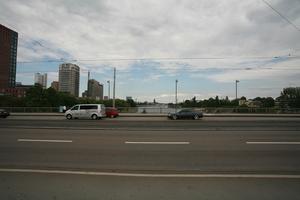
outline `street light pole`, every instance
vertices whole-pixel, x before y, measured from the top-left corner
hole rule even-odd
[[[177,100],[178,102],[177,96],[177,92],[178,88],[177,90],[178,86],[178,81],[176,78],[175,83],[175,112],[177,112]]]
[[[238,93],[237,84],[238,83],[241,81],[237,80],[235,81],[236,91],[236,100],[238,99],[237,95],[238,97],[237,91]]]
[[[110,100],[110,80],[107,81],[108,85],[108,100]]]
[[[114,68],[114,76],[113,89],[113,108],[115,108],[115,91],[116,77],[116,68]]]

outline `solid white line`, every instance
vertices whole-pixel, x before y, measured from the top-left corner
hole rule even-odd
[[[299,145],[300,143],[300,142],[246,142],[246,144],[258,144],[273,145]]]
[[[61,174],[82,175],[103,176],[109,176],[130,177],[144,177],[165,178],[258,178],[279,179],[300,179],[300,175],[278,174],[154,174],[148,173],[150,174],[142,173],[126,173],[104,172],[99,172],[79,171],[57,170],[49,170],[27,169],[16,169],[0,168],[0,172],[29,173],[53,174]]]
[[[144,142],[146,141],[137,142],[125,141],[125,144],[161,144],[176,145],[186,145],[191,143],[189,142]]]
[[[70,143],[74,141],[70,140],[49,140],[35,139],[19,139],[16,141],[21,142],[45,142],[60,143]]]

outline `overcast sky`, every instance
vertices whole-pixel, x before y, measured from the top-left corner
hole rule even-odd
[[[267,96],[278,97],[283,87],[300,86],[300,30],[300,4],[300,0],[265,0],[297,27],[292,26],[261,0],[158,0],[67,0],[63,1],[55,0],[48,1],[26,0],[0,0],[0,23],[18,32],[19,36],[17,75],[17,80],[25,84],[32,84],[34,72],[48,72],[48,86],[54,80],[58,80],[58,67],[61,62],[46,62],[56,60],[63,60],[77,64],[81,67],[80,93],[86,89],[87,70],[90,70],[93,78],[105,85],[104,95],[107,95],[107,80],[112,80],[113,67],[117,67],[117,97],[123,98],[130,96],[139,101],[151,101],[155,98],[159,102],[174,102],[175,79],[179,79],[179,100],[189,99],[195,96],[200,99],[216,96],[234,98],[235,94],[235,79],[240,80],[239,87],[239,96],[245,96],[251,98],[258,96]],[[144,60],[129,60],[144,58]],[[181,59],[183,58],[198,58],[196,59]]]

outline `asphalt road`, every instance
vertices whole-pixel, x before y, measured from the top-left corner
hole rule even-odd
[[[300,194],[300,118],[213,118],[198,120],[186,120],[174,121],[163,118],[136,119],[132,118],[97,120],[66,120],[59,118],[25,118],[0,119],[0,195],[1,199],[184,199],[297,199]]]

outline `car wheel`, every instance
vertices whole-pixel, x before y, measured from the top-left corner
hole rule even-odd
[[[194,115],[193,119],[194,118],[196,120],[200,119],[199,118],[199,116],[198,115]]]
[[[173,120],[176,120],[177,118],[176,114],[175,116],[174,114],[172,117]]]
[[[94,120],[98,119],[98,116],[95,114],[94,114],[90,117]]]
[[[69,120],[73,119],[72,118],[72,116],[73,115],[70,114],[66,115],[66,118]]]

